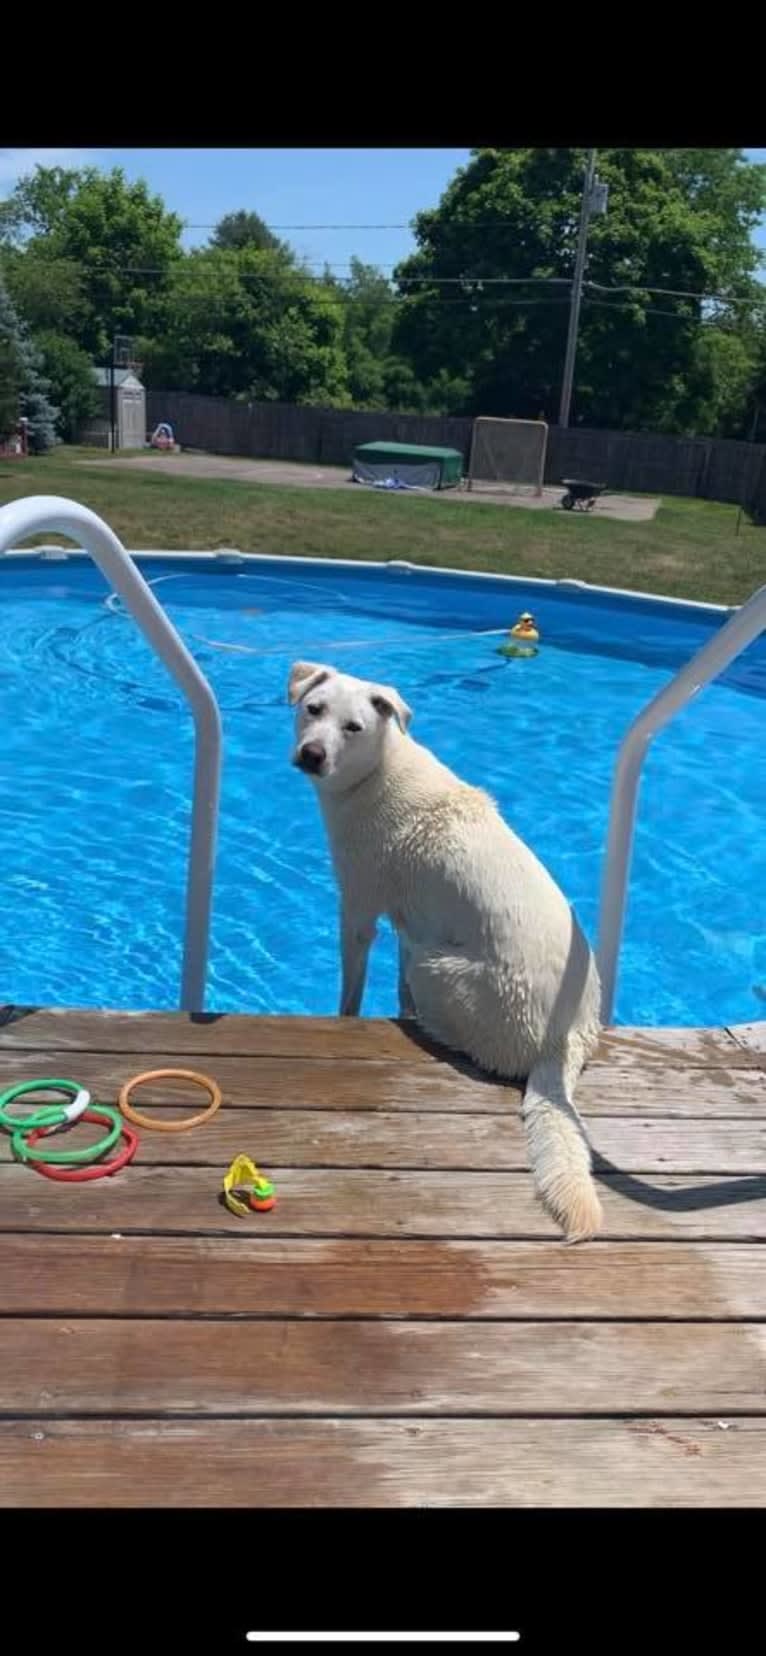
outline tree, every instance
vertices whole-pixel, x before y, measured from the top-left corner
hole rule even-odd
[[[240,210],[224,215],[219,221],[210,242],[211,246],[224,251],[240,251],[246,248],[276,252],[280,251],[290,258],[289,248],[270,231],[265,223],[255,211]]]
[[[597,173],[609,184],[608,213],[591,221],[573,403],[574,422],[626,428],[695,429],[717,406],[710,373],[731,369],[732,352],[705,335],[715,316],[695,295],[718,291],[730,301],[753,298],[758,257],[751,235],[766,200],[765,171],[746,162],[739,150],[653,151],[600,150]],[[425,385],[447,372],[456,387],[452,412],[557,418],[585,157],[584,150],[519,149],[511,151],[477,150],[452,181],[437,208],[416,219],[417,252],[396,271],[402,299],[392,343]]]
[[[58,411],[51,403],[48,396],[50,386],[43,373],[39,354],[31,339],[25,326],[18,317],[0,277],[0,342],[11,373],[11,383],[18,386],[18,413],[27,419],[29,445],[32,452],[43,453],[52,447],[56,440],[55,423]]]
[[[457,380],[446,370],[440,370],[432,380],[425,382],[418,378],[410,362],[392,352],[392,344],[399,301],[389,280],[381,270],[352,256],[349,279],[341,284],[327,268],[321,281],[336,297],[344,316],[343,336],[352,404],[355,408],[386,409],[417,413],[443,413],[467,394],[467,380]]]
[[[91,359],[74,341],[61,334],[46,332],[35,336],[35,344],[40,352],[43,368],[49,380],[58,409],[56,428],[59,436],[64,442],[74,443],[78,441],[83,425],[100,411],[101,401],[94,379]]]
[[[417,377],[411,363],[399,356],[389,355],[383,367],[384,406],[389,409],[404,413],[415,413],[419,414],[431,411],[428,407],[427,389]]]
[[[348,365],[349,382],[352,399],[355,407],[380,408],[387,406],[386,387],[386,369],[390,358],[396,300],[390,281],[377,268],[352,257],[350,268],[350,278],[341,292],[339,284],[334,284],[343,304],[344,324],[344,344]]]
[[[47,168],[38,165],[34,172],[19,179],[12,193],[0,205],[0,240],[11,243],[24,239],[29,236],[50,234],[59,224],[65,208],[83,174],[75,170],[57,167]]]
[[[11,339],[0,332],[0,443],[5,441],[17,427],[20,410],[20,375],[18,358]]]
[[[0,213],[0,238],[15,254],[13,285],[21,308],[36,306],[35,324],[62,330],[62,312],[39,314],[40,273],[50,270],[52,280],[60,289],[66,268],[80,274],[76,292],[70,292],[72,311],[64,330],[93,358],[104,360],[115,333],[139,334],[152,328],[154,311],[164,292],[175,264],[181,260],[181,218],[167,211],[160,197],[151,195],[144,181],[129,183],[119,167],[105,174],[92,167],[75,170],[38,167],[33,174],[21,179]]]
[[[343,311],[335,295],[277,252],[247,248],[238,253],[205,247],[188,254],[175,268],[169,289],[154,319],[154,330],[141,344],[146,383],[247,400],[267,399],[345,405],[350,401],[343,343]]]
[[[759,343],[755,370],[750,391],[751,406],[748,411],[750,417],[748,435],[754,418],[757,417],[758,440],[766,443],[766,330],[765,328]]]
[[[34,334],[39,330],[49,330],[76,335],[86,319],[87,304],[81,267],[70,259],[53,259],[45,253],[6,247],[2,251],[0,262],[7,289],[16,310]]]

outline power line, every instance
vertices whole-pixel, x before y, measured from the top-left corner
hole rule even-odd
[[[570,277],[514,277],[442,276],[424,275],[420,276],[395,278],[400,285],[424,284],[451,285],[479,289],[490,286],[517,285],[570,285]],[[34,263],[54,265],[58,263],[79,265],[97,274],[129,274],[170,276],[184,267],[179,264],[159,267],[127,265],[121,263],[98,265],[84,259],[57,259],[51,255],[35,258]],[[317,270],[309,270],[300,266],[282,272],[283,279],[297,278],[308,275],[320,281],[326,269],[338,268],[317,265]],[[332,282],[338,285],[356,280],[353,275],[332,277]],[[269,273],[265,272],[257,277],[261,280],[269,280]]]
[[[726,304],[740,304],[763,303],[766,299],[766,291],[748,296],[740,296],[717,294],[703,294],[690,290],[678,290],[662,287],[650,287],[640,283],[615,285],[611,287],[593,282],[586,282],[584,287],[606,293],[632,292],[637,293],[643,292],[655,295],[670,297],[686,298],[703,302],[714,302]]]
[[[568,297],[520,298],[516,299],[499,295],[485,297],[466,294],[453,298],[435,295],[434,300],[440,309],[461,306],[477,309],[480,303],[486,308],[511,307],[559,306],[568,304]],[[361,305],[369,307],[369,301],[366,297],[337,291],[328,295],[334,302],[348,308]],[[213,293],[209,291],[186,294],[183,298],[183,306],[194,303],[212,304],[221,299],[226,299],[230,295]],[[286,302],[292,304],[294,295],[286,294]]]
[[[664,310],[659,308],[646,306],[641,313],[645,316],[662,316],[670,318],[676,321],[689,322],[699,326],[705,325],[703,319],[693,315],[688,312]],[[594,299],[585,294],[584,301],[590,307],[614,310],[623,310],[629,307],[630,301],[617,301],[613,302]]]
[[[478,296],[484,288],[508,286],[571,286],[571,276],[486,276],[467,274],[444,276],[429,274],[395,278],[398,286],[458,286]],[[587,280],[583,285],[585,291],[607,294],[634,294],[687,299],[701,303],[747,306],[766,303],[766,290],[748,295],[735,295],[674,289],[638,282],[607,285]],[[119,274],[171,276],[183,267],[182,263],[156,266],[93,263],[82,257],[33,254],[32,263],[82,266],[95,274]],[[342,268],[320,265],[314,270],[297,268],[283,272],[282,279],[299,281],[307,276],[320,283],[325,269]],[[336,287],[355,280],[354,275],[332,276],[331,281]],[[270,275],[265,271],[259,279],[268,280]],[[364,302],[369,303],[369,298],[364,295]]]
[[[299,231],[368,231],[413,230],[413,222],[406,223],[366,224],[266,224],[265,228],[272,232]],[[214,224],[204,224],[187,221],[181,221],[184,230],[218,230],[221,220]],[[476,223],[475,228],[488,228],[501,223],[512,221],[493,220],[482,224]]]

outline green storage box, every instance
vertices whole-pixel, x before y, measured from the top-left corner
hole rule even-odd
[[[460,452],[451,448],[425,446],[386,442],[373,442],[360,445],[354,450],[352,468],[354,481],[396,489],[444,489],[460,485],[463,473],[463,458]]]

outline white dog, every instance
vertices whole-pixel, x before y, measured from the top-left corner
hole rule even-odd
[[[589,1149],[572,1098],[575,1080],[599,1038],[599,981],[592,953],[561,891],[531,851],[507,827],[487,793],[465,784],[406,733],[412,714],[396,690],[340,673],[328,666],[298,662],[289,675],[288,700],[298,706],[294,763],[315,782],[341,894],[342,1015],[359,1015],[369,953],[379,917],[387,916],[399,935],[399,1012],[415,1018],[429,1036],[502,1077],[528,1080],[523,1107],[532,1171],[541,1200],[572,1242],[598,1230],[602,1214],[591,1175]]]

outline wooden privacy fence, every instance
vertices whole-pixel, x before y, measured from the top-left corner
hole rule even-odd
[[[350,465],[353,449],[361,442],[380,440],[453,447],[468,456],[473,419],[322,408],[273,402],[243,403],[189,393],[148,390],[146,395],[149,427],[164,419],[172,423],[177,440],[186,448],[197,448],[214,453],[318,464]]]
[[[356,444],[368,441],[391,441],[458,448],[468,464],[473,418],[332,409],[272,402],[246,403],[183,392],[148,390],[146,419],[150,430],[161,420],[170,421],[181,446],[216,454],[347,467]],[[549,427],[545,482],[556,485],[566,476],[583,477],[605,484],[609,490],[695,497],[744,505],[760,519],[766,519],[766,445],[714,438]]]
[[[545,481],[558,482],[565,476],[582,477],[604,483],[610,490],[695,497],[748,506],[766,516],[766,445],[714,438],[671,436],[653,433],[638,433],[551,427],[549,431]]]

